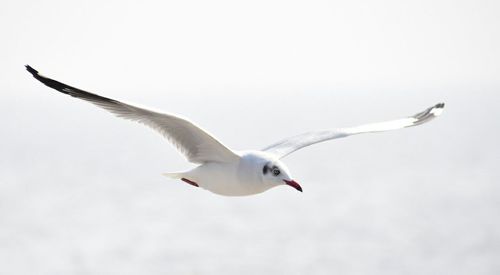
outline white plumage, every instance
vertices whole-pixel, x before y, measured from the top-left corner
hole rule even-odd
[[[302,192],[301,186],[293,180],[288,169],[279,159],[306,146],[325,141],[357,134],[379,132],[392,130],[419,125],[427,122],[440,115],[444,107],[444,103],[440,103],[412,116],[406,118],[340,129],[309,132],[282,140],[261,150],[235,152],[228,148],[207,132],[187,119],[170,114],[154,111],[129,104],[78,89],[41,75],[30,66],[26,66],[27,70],[38,80],[44,84],[65,94],[90,102],[111,112],[119,117],[139,122],[152,128],[160,133],[170,141],[189,161],[200,165],[189,171],[176,173],[164,173],[168,177],[180,179],[192,185],[201,187],[215,193],[230,196],[242,196],[260,193],[278,185],[289,185]]]

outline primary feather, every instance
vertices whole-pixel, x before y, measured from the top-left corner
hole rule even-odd
[[[60,92],[92,103],[111,112],[119,117],[139,122],[148,126],[159,132],[171,142],[189,161],[194,163],[217,162],[231,162],[239,158],[235,153],[221,143],[211,135],[190,121],[170,114],[161,113],[143,108],[138,107],[92,93],[73,87],[41,75],[34,69],[26,64],[26,69],[38,80],[47,86]]]
[[[406,118],[382,122],[362,125],[361,126],[346,128],[341,128],[333,130],[328,130],[308,132],[282,140],[263,149],[263,150],[280,158],[282,158],[295,151],[308,146],[333,139],[345,137],[356,134],[380,132],[394,130],[419,125],[427,122],[440,115],[444,107],[444,103],[439,103],[427,109],[412,116]]]

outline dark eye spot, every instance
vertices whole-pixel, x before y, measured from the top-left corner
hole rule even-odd
[[[266,164],[263,168],[263,174],[267,174],[269,170],[269,168]]]
[[[280,170],[275,168],[274,170],[273,168],[273,172],[274,176],[278,176],[280,174]]]

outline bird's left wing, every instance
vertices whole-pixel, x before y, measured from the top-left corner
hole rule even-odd
[[[342,128],[334,130],[315,131],[302,134],[282,140],[263,149],[263,151],[270,153],[279,158],[284,157],[289,154],[304,147],[317,143],[333,139],[345,137],[352,135],[364,133],[373,133],[394,130],[419,125],[427,122],[440,115],[444,107],[444,103],[439,103],[427,109],[412,116],[406,118],[382,122],[362,125],[360,126],[348,128]]]
[[[92,93],[81,90],[41,75],[34,69],[27,65],[26,68],[35,78],[47,86],[60,92],[92,103],[109,111],[119,117],[139,122],[148,126],[159,132],[171,142],[190,162],[197,163],[201,163],[213,161],[220,162],[232,162],[240,158],[236,154],[208,133],[188,120],[174,115],[162,113],[138,107]]]

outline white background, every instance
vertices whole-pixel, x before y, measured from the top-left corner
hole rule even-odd
[[[500,273],[500,186],[499,112],[500,94],[500,1],[75,1],[3,1],[0,10],[0,117],[0,274],[487,274]],[[192,168],[161,136],[143,126],[119,119],[91,105],[57,93],[34,80],[22,67],[29,63],[42,73],[74,86],[111,97],[187,116],[234,149],[259,149],[282,138],[310,130],[348,126],[411,115],[443,100],[447,105],[441,118],[423,126],[389,133],[358,136],[317,145],[297,152],[284,159],[305,193],[282,186],[256,196],[239,198],[222,197],[161,176],[162,172]]]

